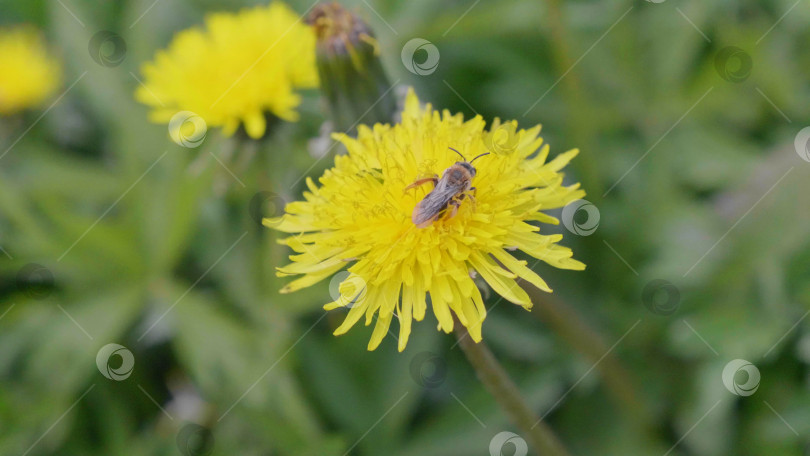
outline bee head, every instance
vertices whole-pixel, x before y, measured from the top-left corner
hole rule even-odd
[[[455,163],[465,168],[471,175],[473,178],[476,174],[476,169],[472,166],[472,162],[484,156],[489,155],[489,152],[481,154],[469,161],[467,161],[466,157],[454,148],[450,147],[448,148],[453,151],[459,155],[463,160]]]
[[[469,162],[464,161],[460,161],[455,163],[463,167],[469,171],[472,177],[476,176],[476,170]]]

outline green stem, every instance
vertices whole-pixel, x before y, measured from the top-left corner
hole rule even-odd
[[[516,385],[505,371],[484,342],[474,342],[463,325],[457,319],[454,326],[455,333],[461,347],[477,374],[480,380],[494,397],[513,423],[520,429],[530,444],[539,455],[550,456],[569,456],[568,452],[548,425],[538,418],[521,395]]]

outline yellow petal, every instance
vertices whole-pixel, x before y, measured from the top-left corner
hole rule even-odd
[[[470,258],[471,263],[476,270],[492,288],[496,292],[512,303],[527,307],[531,307],[531,301],[525,291],[519,287],[515,281],[509,278],[503,277],[503,269],[496,265],[492,260],[480,253],[475,253]]]
[[[373,288],[369,288],[366,294],[367,298],[365,302],[359,303],[350,309],[342,324],[334,331],[333,335],[340,335],[344,334],[352,327],[356,324],[366,311],[367,303],[376,300],[377,294],[377,290]]]
[[[410,336],[412,319],[412,313],[413,303],[412,288],[403,288],[403,297],[401,307],[398,313],[400,327],[398,345],[398,351],[401,352],[405,349]]]
[[[377,319],[377,321],[368,346],[368,350],[372,351],[376,349],[388,333],[388,331],[393,315],[394,314],[389,314],[386,316],[380,315]]]
[[[513,256],[502,250],[496,249],[491,252],[493,256],[503,264],[507,268],[521,278],[532,284],[536,287],[551,294],[552,290],[542,278],[529,268],[526,266],[526,262],[517,260]]]
[[[245,130],[250,137],[254,139],[259,139],[264,135],[266,128],[266,121],[264,116],[261,111],[256,110],[248,114],[244,119]]]

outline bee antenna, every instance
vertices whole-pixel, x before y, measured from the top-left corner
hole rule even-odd
[[[465,160],[463,161],[466,161],[466,157],[465,157],[457,150],[452,147],[448,147],[449,149],[454,151],[455,152]]]
[[[477,159],[490,154],[489,152],[485,153],[484,153],[477,156],[470,161],[470,163],[474,162]]]

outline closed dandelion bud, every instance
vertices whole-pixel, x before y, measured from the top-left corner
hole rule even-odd
[[[313,26],[317,39],[317,67],[323,95],[327,105],[327,109],[335,131],[348,133],[354,135],[358,124],[392,123],[396,110],[396,101],[392,87],[385,74],[379,58],[379,47],[368,25],[354,14],[348,11],[337,3],[318,4],[307,17],[307,22]]]

